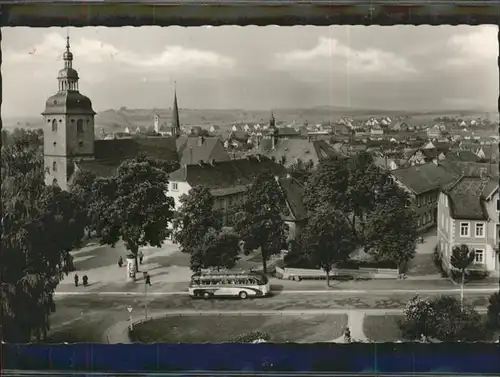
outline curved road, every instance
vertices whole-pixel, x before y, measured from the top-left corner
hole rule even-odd
[[[345,289],[337,290],[333,289],[327,290],[284,290],[273,293],[276,295],[289,294],[287,295],[314,294],[356,295],[369,294],[386,294],[390,295],[405,294],[428,294],[432,295],[437,294],[451,294],[460,293],[461,289],[459,288],[441,288],[439,289],[391,289],[357,290]],[[145,296],[145,292],[117,292],[77,291],[72,292],[56,292],[55,295],[60,297],[71,296],[126,296]],[[482,288],[468,288],[464,289],[464,293],[493,293],[498,291],[499,287],[484,287]],[[146,296],[172,296],[187,295],[188,291],[176,291],[172,292],[148,292]]]
[[[354,319],[363,315],[392,314],[401,313],[408,300],[418,294],[425,297],[447,294],[458,298],[461,290],[454,287],[449,289],[412,290],[408,289],[384,290],[287,290],[281,291],[268,298],[240,300],[226,299],[201,300],[190,298],[186,292],[160,292],[143,294],[122,292],[76,292],[56,295],[56,312],[50,316],[55,342],[79,342],[83,341],[94,342],[103,341],[103,337],[112,327],[121,326],[121,330],[117,331],[123,333],[129,322],[128,306],[133,306],[132,320],[161,315],[265,315],[330,314],[347,314]],[[465,301],[483,310],[487,306],[489,295],[499,289],[489,288],[472,288],[464,289]]]

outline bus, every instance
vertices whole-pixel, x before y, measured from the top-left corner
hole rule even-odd
[[[194,298],[203,298],[207,299],[217,297],[238,297],[241,299],[245,299],[249,297],[267,297],[270,293],[270,284],[267,276],[260,272],[252,271],[248,272],[242,271],[224,271],[206,271],[198,272],[192,275],[189,287],[189,295]]]

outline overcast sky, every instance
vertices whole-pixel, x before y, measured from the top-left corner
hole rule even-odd
[[[48,97],[57,91],[57,72],[61,67],[66,35],[69,31],[75,66],[80,76],[80,91],[91,98],[95,111],[124,106],[131,108],[166,108],[172,105],[174,79],[176,81],[180,108],[226,108],[261,109],[322,106],[328,105],[375,109],[437,110],[442,109],[496,109],[499,80],[497,61],[498,53],[497,26],[402,26],[382,27],[344,26],[322,27],[305,26],[287,27],[246,27],[227,26],[186,28],[179,27],[103,28],[2,28],[3,74],[3,99],[2,114],[6,117],[39,115]]]

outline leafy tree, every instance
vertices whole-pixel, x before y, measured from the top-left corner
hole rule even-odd
[[[76,202],[87,227],[91,226],[90,225],[89,213],[89,208],[92,203],[93,198],[92,195],[92,187],[97,177],[91,172],[83,170],[74,175],[74,177],[70,185],[69,189],[75,199]],[[89,232],[90,233],[90,228],[88,228]],[[88,235],[90,238],[90,234]]]
[[[370,154],[363,152],[348,158],[338,156],[320,160],[318,167],[314,170],[306,187],[304,198],[305,204],[309,212],[313,213],[324,206],[328,206],[336,210],[348,222],[357,245],[377,259],[389,258],[393,261],[398,253],[396,260],[401,264],[413,256],[412,243],[417,239],[414,231],[413,212],[409,204],[409,197],[390,177],[390,172],[381,169],[375,165]],[[395,241],[402,234],[401,240]]]
[[[55,309],[53,293],[59,282],[68,271],[71,263],[70,250],[79,245],[83,235],[83,222],[75,208],[74,199],[71,194],[53,186],[45,186],[43,161],[37,147],[24,138],[18,138],[10,145],[2,149],[1,168],[2,181],[1,194],[2,212],[1,226],[0,279],[1,339],[11,342],[30,342],[33,335],[39,340],[45,338],[49,329],[49,316]]]
[[[172,198],[167,196],[168,180],[168,175],[163,162],[148,159],[144,156],[140,156],[135,159],[124,161],[111,177],[97,179],[92,187],[92,195],[93,199],[89,212],[92,226],[100,240],[100,244],[107,244],[113,246],[121,239],[124,241],[126,249],[135,257],[135,268],[138,273],[137,255],[140,247],[148,245],[160,247],[169,234],[168,226],[172,219],[174,202]]]
[[[327,285],[330,286],[330,272],[335,264],[347,260],[356,247],[352,234],[351,229],[345,218],[329,207],[325,207],[315,213],[310,217],[307,225],[300,237],[300,243],[302,247],[310,257],[310,260],[318,267],[322,268],[326,274]]]
[[[191,268],[195,271],[206,265],[204,254],[208,241],[214,242],[222,228],[222,216],[220,211],[214,209],[214,198],[209,189],[202,186],[196,186],[191,189],[187,195],[183,195],[180,199],[181,205],[175,216],[174,223],[174,238],[181,246],[181,251],[191,254]]]
[[[488,323],[489,327],[493,329],[498,330],[500,329],[500,296],[499,292],[495,292],[490,296],[487,311],[488,319]]]
[[[409,206],[409,200],[403,192],[392,185],[388,185],[383,194],[384,199],[377,202],[372,210],[367,217],[368,219],[366,232],[369,236],[370,244],[374,246],[375,251],[371,254],[378,260],[393,261],[398,268],[399,273],[406,272],[407,265],[410,260],[414,258],[416,251],[416,242],[417,234],[415,224],[415,213]]]
[[[475,253],[472,249],[471,251],[468,246],[464,244],[452,247],[452,254],[450,260],[452,267],[460,271],[461,275],[461,302],[463,306],[464,296],[465,274],[466,269],[471,265],[475,257]]]
[[[214,267],[218,270],[221,268],[225,268],[229,269],[234,268],[239,258],[239,237],[235,234],[218,231],[211,227],[208,232],[205,234],[202,245],[197,249],[195,253],[191,254],[191,268],[195,271],[205,268],[210,268]]]
[[[433,336],[442,341],[456,342],[457,341],[473,341],[484,340],[485,334],[485,328],[484,323],[479,313],[471,305],[465,305],[460,301],[453,297],[449,296],[442,296],[434,299],[432,303],[434,309],[435,315],[431,322],[433,331]]]
[[[431,303],[428,299],[423,300],[417,295],[407,303],[403,312],[405,317],[403,321],[399,322],[399,326],[402,331],[405,338],[414,340],[419,339],[423,336],[427,338],[432,335],[431,320],[434,316],[433,308]]]
[[[422,300],[417,297],[411,300],[407,305],[404,312],[405,316],[404,320],[399,323],[405,337],[412,339],[416,339],[422,335],[442,341],[456,342],[457,341],[473,341],[484,340],[486,334],[484,324],[479,313],[470,306],[462,306],[460,301],[451,296],[442,296],[427,300]]]
[[[245,248],[245,253],[260,248],[263,266],[263,272],[267,274],[267,262],[272,255],[279,253],[286,242],[288,227],[282,219],[282,214],[287,211],[285,202],[281,190],[273,176],[267,172],[258,176],[254,179],[253,183],[247,191],[245,199],[241,206],[239,211],[235,216],[235,224],[234,229],[244,242]]]

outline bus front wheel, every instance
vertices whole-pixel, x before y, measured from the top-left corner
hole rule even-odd
[[[245,299],[249,296],[248,295],[245,291],[241,291],[239,294],[240,299]]]
[[[203,296],[205,299],[209,299],[210,297],[210,293],[206,292],[203,294]]]

